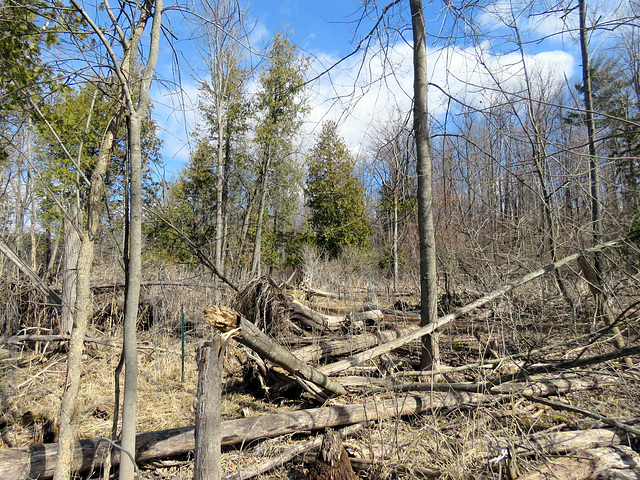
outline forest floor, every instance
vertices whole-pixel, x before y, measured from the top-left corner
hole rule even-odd
[[[467,479],[505,478],[506,462],[491,462],[500,452],[491,448],[505,442],[512,446],[522,446],[535,434],[603,428],[604,422],[578,413],[559,410],[516,394],[496,395],[493,402],[377,421],[344,440],[349,455],[371,462],[353,462],[359,479],[420,478]],[[615,350],[607,334],[591,334],[597,328],[585,313],[579,318],[558,301],[508,296],[445,326],[439,336],[443,367],[465,367],[488,359],[548,348],[529,357],[529,363],[550,362],[592,356]],[[0,347],[0,398],[2,413],[0,428],[3,449],[55,441],[55,427],[65,375],[66,354],[57,342]],[[139,335],[138,432],[152,431],[194,425],[194,397],[197,388],[196,349],[210,336],[210,327],[200,323],[185,335],[184,356],[179,331],[153,326]],[[578,370],[594,378],[608,378],[607,386],[549,396],[550,400],[567,403],[607,418],[633,424],[640,420],[640,359],[635,355],[632,368],[618,360],[600,363]],[[78,439],[110,436],[114,405],[114,373],[121,352],[116,346],[89,343],[87,347],[76,419]],[[226,352],[224,388],[221,410],[223,420],[320,406],[313,398],[298,391],[271,399],[246,384],[242,375],[248,362],[246,348],[232,341]],[[248,467],[322,432],[303,433],[224,448],[221,467],[225,475]],[[592,473],[580,475],[575,467],[562,466],[568,455],[539,451],[520,455],[514,458],[522,478],[553,478],[544,474],[544,469],[556,478],[589,478]],[[419,346],[415,341],[357,370],[358,376],[401,379],[401,371],[411,370],[418,360]],[[142,479],[192,479],[194,459],[189,455],[140,464]],[[516,362],[505,360],[486,367],[449,372],[437,380],[452,383],[477,383],[519,370]],[[274,471],[255,477],[261,479],[304,479],[316,452],[308,452]],[[336,315],[362,308],[362,302],[333,299],[308,300],[312,309]],[[350,387],[348,397],[329,400],[327,406],[387,397],[396,393],[371,391],[365,387]],[[415,318],[386,315],[376,328],[407,327],[418,325]],[[92,334],[117,345],[120,337],[117,329],[108,333],[96,331]],[[637,345],[637,324],[625,331],[630,345]],[[580,449],[571,456],[575,462],[581,458]],[[640,472],[640,461],[632,470]],[[418,299],[406,298],[408,305]],[[334,336],[350,335],[345,331]]]

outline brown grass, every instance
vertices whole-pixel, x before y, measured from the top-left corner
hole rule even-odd
[[[377,451],[375,466],[358,472],[362,479],[420,478],[437,471],[443,479],[499,478],[496,470],[487,463],[494,453],[488,448],[494,438],[510,438],[515,444],[532,432],[570,428],[587,428],[599,425],[597,421],[566,412],[561,412],[515,397],[505,402],[466,411],[453,410],[403,419],[392,419],[374,424],[346,442],[348,452],[358,455]],[[198,321],[212,294],[206,276],[186,271],[159,269],[155,278],[186,278],[200,286],[182,287],[156,286],[146,289],[144,296],[151,308],[152,322],[138,336],[141,345],[138,408],[138,431],[160,430],[194,424],[193,400],[197,379],[195,352],[208,333]],[[564,341],[568,342],[544,353],[544,359],[561,359],[577,353],[590,339],[590,318],[583,313],[570,312],[545,281],[537,282],[446,327],[440,336],[444,364],[460,367],[482,359],[490,340],[501,355],[525,352]],[[5,446],[24,446],[42,441],[47,420],[57,418],[65,372],[65,353],[55,344],[0,348],[2,436]],[[79,439],[110,435],[114,403],[114,370],[119,358],[119,349],[100,345],[88,345],[76,418]],[[591,369],[620,376],[621,383],[615,388],[570,394],[562,400],[619,419],[640,417],[640,377],[635,370],[623,370],[616,362]],[[224,419],[309,406],[309,398],[261,399],[240,388],[242,367],[246,360],[242,348],[234,343],[227,349],[224,398],[221,408]],[[390,307],[398,300],[384,285],[375,287],[366,281],[345,285],[336,279],[315,287],[344,293],[340,300],[315,297],[308,302],[311,307],[324,313],[341,314],[360,309],[365,302]],[[307,437],[275,439],[225,450],[221,463],[226,474],[274,455]],[[106,335],[114,342],[120,342],[120,325],[111,312],[116,312],[121,293],[114,289],[96,296],[99,323],[94,323],[93,335]],[[180,480],[192,478],[192,462],[187,458],[153,462],[144,473],[144,477]],[[260,479],[301,479],[306,475],[307,455]],[[493,372],[471,369],[449,374],[451,381],[481,381]],[[386,360],[416,361],[419,353],[416,343],[387,356]],[[182,310],[188,323],[184,378],[182,382],[180,328]],[[606,335],[595,340],[585,356],[612,349]],[[637,311],[625,317],[631,322],[628,340],[637,341]],[[541,458],[519,459],[521,471],[526,471],[545,461]],[[472,288],[460,289],[460,302],[474,296]],[[404,326],[413,322],[389,318],[384,320]],[[419,303],[416,295],[404,299],[410,304]],[[637,281],[634,287],[625,284],[626,292],[637,291]],[[582,295],[581,305],[589,306],[590,299]],[[627,300],[617,308],[620,312],[633,300]],[[377,374],[386,370],[379,366],[368,374]],[[226,292],[226,303],[232,305],[230,292]],[[302,292],[292,292],[303,301]]]

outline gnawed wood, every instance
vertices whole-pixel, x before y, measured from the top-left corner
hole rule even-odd
[[[222,397],[222,384],[223,361],[226,344],[222,339],[220,333],[216,331],[211,341],[207,342],[197,350],[198,378],[195,435],[194,468],[194,480],[219,480],[221,475],[220,468],[221,446],[221,419],[220,408]]]
[[[245,444],[254,440],[363,422],[421,413],[440,408],[470,408],[482,402],[490,401],[491,397],[479,394],[434,392],[427,395],[410,395],[381,400],[371,399],[363,403],[319,408],[230,420],[222,422],[222,445]],[[47,479],[52,477],[58,451],[57,444],[44,444],[35,446],[0,450],[0,478],[8,480]],[[136,438],[136,461],[140,463],[155,459],[188,453],[194,449],[194,426],[139,434]],[[107,443],[98,439],[76,441],[72,462],[73,472],[89,471],[94,461],[97,469],[100,465],[99,461],[109,447]],[[114,465],[119,464],[119,453],[115,452],[112,459]]]
[[[310,468],[307,478],[310,480],[357,480],[352,467],[347,453],[342,442],[342,437],[339,432],[329,429],[324,436],[321,447],[315,462]]]
[[[283,368],[292,375],[299,376],[331,393],[338,395],[346,395],[346,390],[342,386],[299,359],[288,350],[269,337],[252,323],[228,307],[214,307],[205,311],[205,320],[213,327],[223,331],[237,330],[234,337],[240,342],[250,348],[264,358]]]

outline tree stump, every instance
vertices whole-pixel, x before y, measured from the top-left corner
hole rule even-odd
[[[329,429],[325,435],[317,458],[310,470],[308,480],[357,480],[346,451],[342,443],[342,439],[340,433]]]

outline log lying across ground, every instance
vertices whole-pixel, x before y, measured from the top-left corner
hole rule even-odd
[[[441,408],[468,408],[492,399],[488,396],[476,394],[445,392],[434,392],[426,395],[412,395],[382,400],[369,400],[363,403],[319,408],[230,420],[222,422],[222,445],[245,444],[254,440],[363,422],[420,413]],[[58,444],[44,444],[35,446],[0,450],[0,479],[7,480],[49,479],[53,476],[58,450]],[[136,462],[142,462],[187,453],[195,448],[194,427],[181,428],[138,434],[136,441]],[[72,466],[73,472],[82,472],[99,467],[108,447],[108,443],[99,439],[77,441],[74,452]],[[114,452],[112,459],[113,464],[119,464],[119,452]]]
[[[372,333],[367,333],[358,335],[354,335],[339,339],[327,340],[293,350],[292,353],[301,360],[308,363],[315,363],[332,357],[336,357],[360,351],[382,343],[385,343],[400,337],[412,331],[414,329],[400,329],[396,330],[383,330],[376,334]]]

